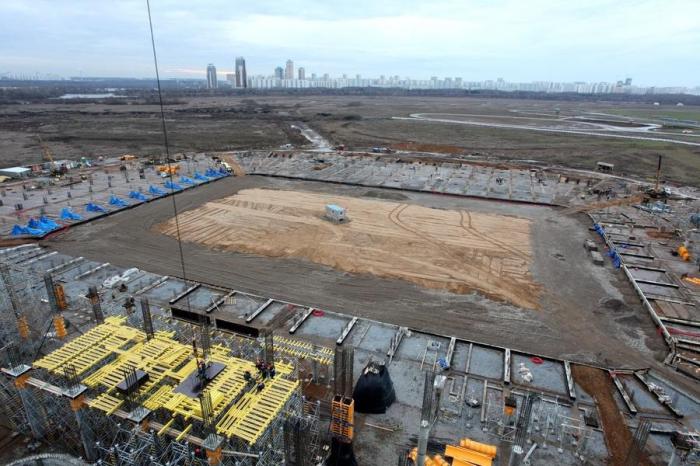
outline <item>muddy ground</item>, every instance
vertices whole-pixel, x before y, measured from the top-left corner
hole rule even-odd
[[[582,245],[585,238],[592,237],[586,217],[563,217],[551,208],[423,194],[409,193],[249,176],[240,178],[228,178],[175,196],[180,212],[195,208],[213,199],[232,195],[241,189],[261,187],[302,190],[377,198],[402,196],[402,201],[431,207],[524,216],[533,220],[532,234],[534,261],[531,272],[535,281],[543,285],[541,310],[533,311],[491,301],[476,294],[461,295],[426,289],[402,280],[382,279],[374,276],[345,273],[301,259],[274,258],[210,249],[190,242],[183,245],[187,278],[266,295],[293,302],[352,314],[401,325],[550,356],[603,365],[647,367],[652,360],[664,358],[666,348],[630,286],[613,266],[597,267],[592,264]],[[65,253],[128,267],[136,266],[156,273],[183,276],[176,239],[153,232],[153,226],[173,217],[172,198],[166,198],[77,227],[45,243],[49,247]]]
[[[348,148],[362,150],[373,147],[417,143],[425,144],[431,151],[456,150],[466,154],[500,160],[532,160],[592,170],[598,160],[613,163],[619,173],[654,178],[658,154],[665,155],[663,179],[697,185],[700,168],[700,148],[662,142],[618,139],[392,119],[422,112],[496,116],[535,115],[586,116],[589,112],[637,116],[645,121],[660,121],[653,116],[694,117],[700,113],[694,106],[686,106],[680,115],[674,107],[645,104],[598,102],[576,102],[458,97],[280,96],[219,96],[180,98],[171,105],[166,105],[166,115],[172,151],[210,151],[259,148],[274,149],[284,144],[303,145],[306,140],[290,126],[297,122],[304,122],[335,144],[345,144]],[[120,103],[44,103],[2,106],[0,113],[0,165],[24,164],[43,160],[38,138],[42,138],[58,158],[117,156],[130,152],[144,157],[163,153],[158,106],[118,99]],[[664,135],[700,142],[696,135]]]

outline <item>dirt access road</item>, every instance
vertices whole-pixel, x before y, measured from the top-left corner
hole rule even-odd
[[[543,355],[593,363],[641,367],[663,350],[661,340],[641,308],[633,291],[614,269],[593,266],[582,246],[583,240],[589,237],[588,224],[580,218],[554,216],[551,208],[434,195],[361,188],[315,182],[300,182],[253,176],[225,179],[176,195],[179,211],[186,212],[213,200],[230,196],[244,189],[265,188],[303,191],[369,198],[383,198],[428,207],[517,216],[532,219],[533,264],[530,271],[535,281],[543,286],[540,310],[533,311],[490,300],[478,294],[458,294],[424,288],[406,281],[343,272],[302,259],[264,257],[258,255],[215,250],[199,244],[183,243],[187,278],[217,284],[293,302],[482,342],[510,347]],[[60,252],[126,267],[137,267],[157,273],[182,276],[177,240],[153,231],[154,226],[173,217],[172,199],[166,198],[74,228],[44,244]]]

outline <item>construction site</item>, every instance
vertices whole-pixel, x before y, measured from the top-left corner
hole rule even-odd
[[[0,460],[9,464],[347,466],[360,465],[682,465],[700,462],[700,300],[698,191],[591,171],[462,160],[416,151],[376,155],[366,152],[289,150],[192,154],[181,161],[148,167],[137,160],[106,162],[56,182],[17,181],[2,188],[3,247],[0,251],[0,417],[4,430]]]

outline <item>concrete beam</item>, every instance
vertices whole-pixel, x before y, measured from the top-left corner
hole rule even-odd
[[[296,332],[311,314],[312,313],[314,309],[310,307],[304,311],[304,313],[299,320],[295,322],[289,330],[289,333],[292,334]]]
[[[659,268],[643,266],[635,265],[629,265],[631,266],[627,266],[631,269],[638,269],[665,273],[668,271],[667,270]]]
[[[659,282],[650,280],[640,279],[634,279],[637,283],[653,285],[658,286],[675,288],[679,288],[679,286],[675,284],[663,282]]]
[[[481,423],[487,422],[486,421],[486,405],[488,386],[488,380],[484,378],[484,383],[481,404],[481,410],[480,417]]]
[[[251,322],[256,318],[274,302],[274,299],[270,298],[265,303],[260,306],[250,315],[246,318],[246,323],[250,323]]]
[[[626,391],[622,383],[617,376],[613,372],[609,371],[609,373],[617,389],[631,414],[636,415],[638,411],[632,400]]]
[[[694,321],[683,319],[666,317],[664,316],[659,316],[660,320],[667,322],[673,323],[690,326],[696,327],[700,327],[700,321]]]
[[[505,348],[504,355],[504,359],[503,382],[505,384],[510,384],[511,380],[511,351],[509,348]]]
[[[137,295],[145,293],[149,291],[166,282],[170,277],[168,276],[163,276],[154,282],[150,284],[145,286],[138,290],[134,292],[134,295]]]
[[[638,372],[633,373],[637,379],[644,385],[648,392],[654,396],[660,404],[666,408],[675,416],[681,419],[684,415],[677,409],[668,401],[663,400],[660,394],[652,390],[649,384],[646,380],[644,376]]]
[[[469,344],[469,348],[468,352],[467,359],[465,366],[465,373],[469,374],[471,360],[472,356],[472,352],[474,344],[471,341]]]
[[[201,283],[196,283],[185,290],[181,293],[170,300],[169,303],[170,305],[174,304],[181,299],[185,297],[196,290],[200,287],[201,287]]]
[[[342,345],[343,342],[351,332],[358,320],[358,318],[357,317],[353,317],[343,330],[340,336],[336,341],[337,346],[338,345]]]
[[[90,269],[87,271],[80,274],[73,279],[75,280],[79,280],[88,276],[110,265],[110,263],[106,262]]]
[[[58,265],[48,270],[47,269],[47,273],[55,274],[59,272],[63,272],[79,264],[85,260],[81,255],[80,257],[75,258],[64,263]]]
[[[41,254],[40,254],[27,258],[25,258],[15,264],[19,265],[26,266],[34,263],[38,261],[58,254],[59,253],[55,251],[47,253]]]
[[[36,247],[36,245],[34,244],[24,244],[5,249],[0,250],[0,256],[3,256],[7,254],[18,250],[21,249],[32,247]]]
[[[658,301],[670,302],[673,303],[680,304],[688,306],[696,306],[696,304],[691,302],[684,301],[663,296],[655,296],[651,298],[649,298]]]
[[[618,254],[622,256],[628,256],[640,258],[650,260],[654,260],[655,258],[654,256],[638,254],[626,252],[622,252],[618,251]]]
[[[58,252],[57,251],[53,251],[42,255],[37,256],[25,262],[23,261],[20,263],[24,266],[32,264],[39,261],[58,254]]]
[[[674,340],[663,323],[659,318],[655,311],[649,302],[646,296],[632,276],[628,268],[624,263],[621,267],[628,279],[632,284],[641,300],[643,305],[652,318],[654,322],[661,330],[665,340],[671,349],[671,353],[675,352],[674,347]]]
[[[448,367],[451,367],[452,364],[451,364],[455,348],[456,343],[456,339],[455,337],[451,337],[446,356],[446,360]]]
[[[28,249],[20,251],[16,254],[11,255],[10,257],[4,258],[4,262],[11,262],[14,264],[18,264],[23,261],[40,255],[43,251],[40,247],[35,247],[32,249]]]
[[[565,374],[567,386],[568,391],[570,399],[575,400],[576,396],[575,386],[572,375],[570,363],[568,360],[565,360],[564,363]]]
[[[220,298],[214,302],[203,312],[208,313],[209,313],[216,309],[221,305],[229,298],[233,296],[238,292],[234,290],[224,295]]]
[[[390,344],[389,350],[387,352],[387,357],[389,358],[389,362],[391,362],[398,351],[401,342],[403,338],[407,331],[407,327],[399,327],[399,328],[392,337]]]

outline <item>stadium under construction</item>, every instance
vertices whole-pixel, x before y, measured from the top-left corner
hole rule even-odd
[[[70,455],[71,461],[107,465],[393,465],[696,464],[699,448],[700,402],[696,394],[698,341],[695,305],[698,296],[687,261],[666,252],[686,247],[676,238],[679,230],[688,238],[693,225],[677,225],[676,229],[644,226],[672,210],[685,219],[695,206],[692,202],[668,200],[668,209],[644,202],[633,183],[591,195],[591,189],[608,180],[567,174],[473,164],[428,164],[419,158],[392,161],[365,155],[328,155],[320,162],[315,154],[291,153],[281,157],[247,153],[227,154],[237,177],[216,169],[212,182],[183,192],[173,189],[142,205],[106,211],[85,222],[66,221],[58,235],[0,249],[0,415],[23,454]],[[532,238],[539,222],[568,224],[559,215],[586,214],[592,225],[583,248],[546,254],[555,264],[567,257],[596,260],[598,246],[608,252],[603,265],[581,264],[581,270],[622,277],[641,305],[640,316],[656,326],[665,362],[620,364],[563,352],[541,352],[525,344],[465,337],[461,328],[445,333],[383,317],[382,309],[352,312],[304,301],[305,289],[285,294],[267,286],[261,291],[210,274],[210,279],[179,277],[177,265],[165,274],[147,252],[136,251],[143,262],[130,264],[96,257],[89,234],[107,237],[119,254],[128,252],[112,231],[125,231],[118,222],[169,210],[169,195],[182,196],[188,209],[173,220],[170,213],[150,220],[147,234],[166,245],[174,237],[203,249],[187,249],[192,262],[226,260],[227,255],[268,256],[266,275],[290,259],[332,268],[352,277],[367,275],[427,289],[439,307],[448,293],[487,299],[505,315],[547,313],[541,275],[533,274],[543,256]],[[351,165],[354,173],[364,173],[361,196],[335,177]],[[294,232],[314,242],[313,251],[293,248]],[[516,205],[520,219],[491,200],[473,200],[476,196]],[[478,202],[491,202],[498,215],[481,212]],[[473,214],[458,213],[468,198]],[[371,289],[371,280],[365,280],[356,293]],[[127,169],[123,191],[132,190],[131,184]],[[406,306],[406,315],[426,313]],[[280,236],[259,238],[277,228]],[[557,336],[533,332],[538,340]],[[367,237],[374,248],[366,254]],[[311,271],[306,281],[322,275]],[[609,197],[618,188],[620,199]]]

